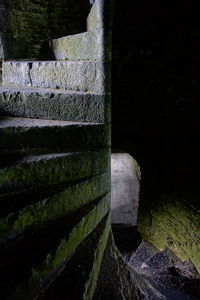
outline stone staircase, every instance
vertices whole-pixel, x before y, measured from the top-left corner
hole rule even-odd
[[[186,300],[196,300],[200,298],[200,279],[199,275],[194,266],[189,262],[183,262],[168,249],[160,251],[156,248],[147,242],[143,241],[137,249],[135,253],[128,258],[127,262],[132,269],[138,282],[138,284],[143,295],[143,299],[152,299],[157,300],[161,299]]]
[[[105,250],[110,248],[109,253],[113,258],[115,269],[118,265],[117,255],[112,240],[110,221],[110,66],[111,57],[109,44],[111,37],[106,10],[107,1],[96,0],[88,17],[88,32],[51,41],[57,61],[4,61],[2,65],[2,83],[0,90],[0,220],[0,289],[1,299],[92,299],[97,286],[101,289],[95,299],[104,297],[99,276],[106,269],[101,267]],[[121,295],[121,285],[119,285],[117,294]],[[105,272],[112,273],[112,267]],[[132,293],[138,294],[133,288]]]

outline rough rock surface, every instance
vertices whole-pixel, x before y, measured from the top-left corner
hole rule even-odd
[[[97,147],[108,146],[110,143],[110,125],[101,124],[68,122],[64,121],[46,120],[31,119],[19,118],[5,117],[0,119],[0,139],[1,141],[0,150],[7,149],[16,149],[20,150],[27,149],[37,149],[46,148],[56,149],[60,148],[70,149],[74,148],[79,149],[89,147]]]
[[[181,196],[174,194],[166,194],[161,196],[154,196],[154,200],[147,205],[142,207],[141,209],[139,225],[139,230],[143,238],[151,243],[160,250],[164,250],[167,246],[180,258],[184,261],[191,261],[200,273],[200,253],[199,249],[200,241],[199,233],[200,223],[199,196],[194,194],[187,195],[187,194]]]
[[[1,114],[24,117],[25,118],[35,118],[46,119],[63,120],[77,122],[94,122],[101,123],[110,121],[110,95],[100,95],[91,93],[67,91],[59,89],[30,88],[26,87],[0,86],[0,108]]]
[[[109,152],[108,148],[103,150],[95,151],[88,151],[65,153],[58,153],[38,155],[30,155],[26,156],[11,166],[0,170],[0,189],[1,193],[8,191],[17,190],[27,187],[39,185],[65,183],[70,181],[100,174],[108,170],[110,166],[109,156]]]
[[[111,61],[111,53],[109,45],[111,41],[111,32],[105,33],[102,28],[95,30],[86,32],[74,35],[63,37],[52,41],[52,46],[54,53],[56,59],[73,60],[82,59],[80,60],[107,61]]]
[[[57,88],[62,88],[68,90],[97,93],[98,94],[104,94],[109,92],[110,82],[109,65],[103,62],[79,61],[8,61],[3,63],[2,67],[3,69],[3,76],[2,80],[3,84],[9,84],[13,85],[30,87]],[[107,81],[104,80],[105,73],[107,73]]]

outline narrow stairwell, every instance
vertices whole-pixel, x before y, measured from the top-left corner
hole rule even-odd
[[[110,24],[110,16],[104,20],[104,1],[97,0],[92,7],[88,19],[88,32],[66,37],[51,42],[57,60],[47,61],[4,61],[2,65],[2,84],[0,88],[0,153],[1,157],[0,172],[0,283],[1,299],[66,299],[66,292],[70,299],[92,299],[97,285],[104,253],[110,240],[110,249],[115,249],[112,245],[110,219],[110,85],[111,35],[106,24]],[[92,46],[92,53],[88,50],[88,45]],[[105,38],[107,30],[110,34]]]

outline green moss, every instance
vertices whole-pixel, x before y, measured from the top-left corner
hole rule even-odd
[[[0,190],[5,191],[17,190],[18,189],[40,184],[55,184],[69,181],[99,174],[104,172],[109,169],[109,150],[107,149],[97,151],[88,151],[68,154],[58,157],[47,158],[43,157],[42,159],[35,157],[34,161],[24,162],[20,162],[15,166],[8,168],[0,170]]]
[[[6,218],[0,220],[0,236],[1,238],[6,236],[18,234],[25,230],[29,227],[33,225],[43,224],[44,222],[48,222],[52,220],[77,210],[84,205],[109,192],[110,188],[110,182],[109,178],[110,176],[109,172],[85,181],[84,182],[70,187],[64,191],[52,197],[48,198],[26,207],[20,211],[14,214],[13,213],[9,214]]]
[[[107,219],[107,221],[105,225],[104,231],[99,241],[97,248],[95,252],[94,257],[93,267],[90,273],[89,279],[86,284],[85,291],[83,297],[84,300],[93,299],[93,297],[97,282],[99,275],[101,264],[106,246],[107,244],[108,238],[111,231],[111,216],[109,215]]]
[[[147,209],[143,210],[140,215],[139,226],[139,230],[143,238],[148,241],[161,250],[168,247],[181,259],[185,261],[191,260],[200,273],[200,237],[199,233],[200,225],[200,210],[191,203],[190,199],[178,199],[170,196],[165,196],[159,199],[155,202]]]
[[[54,280],[59,272],[67,262],[74,253],[79,244],[87,237],[98,224],[102,219],[108,212],[110,207],[109,205],[110,199],[110,194],[101,200],[87,215],[83,216],[82,220],[76,225],[67,238],[62,240],[58,248],[54,251],[48,254],[46,258],[42,264],[36,268],[32,268],[32,274],[27,283],[23,285],[18,287],[14,294],[12,296],[13,299],[27,299],[30,295],[35,294],[33,295],[39,294],[43,287],[47,287],[51,282],[51,280]]]

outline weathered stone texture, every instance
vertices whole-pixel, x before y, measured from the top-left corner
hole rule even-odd
[[[41,226],[46,223],[57,219],[66,215],[74,212],[82,207],[98,198],[102,197],[110,191],[110,177],[109,172],[103,174],[84,181],[78,184],[72,185],[63,191],[51,197],[44,198],[44,199],[33,204],[29,205],[25,207],[21,210],[9,214],[4,218],[0,218],[0,240],[1,244],[6,242],[9,238],[13,238],[21,234],[26,230],[31,227],[36,227],[39,225]]]
[[[133,299],[137,300],[141,299],[141,295],[138,287],[137,280],[137,276],[133,270],[131,270],[129,266],[124,261],[122,257],[116,247],[113,238],[112,233],[110,233],[102,262],[101,268],[96,290],[95,289],[94,298],[95,300],[99,300],[103,299],[108,300],[112,299],[115,300],[128,300]]]
[[[87,92],[91,92],[100,94],[104,94],[110,92],[110,80],[111,80],[109,72],[110,68],[108,64],[102,62],[66,61],[47,61],[29,62],[23,61],[17,62],[14,61],[10,62],[3,62],[3,84],[9,84],[21,86],[32,87],[57,88],[62,88],[66,90],[82,91]],[[105,73],[106,75],[106,81],[105,78]]]
[[[98,242],[98,245],[95,251],[94,256],[94,260],[92,269],[90,273],[89,279],[86,283],[85,292],[84,290],[83,299],[85,300],[89,299],[93,299],[99,276],[101,268],[102,260],[104,256],[105,251],[108,241],[109,236],[111,232],[110,215],[108,215],[105,226],[104,230]]]
[[[1,33],[0,34],[0,61],[5,59],[7,56],[6,41],[6,39],[5,34]]]
[[[111,203],[112,211],[111,215],[112,219],[112,224],[125,224],[131,226],[137,226],[138,217],[139,199],[139,180],[137,172],[137,163],[132,156],[127,153],[112,153],[111,158]]]
[[[112,24],[112,16],[111,18],[112,12],[112,0],[108,1],[104,0],[96,0],[93,5],[87,18],[87,30],[90,31],[101,28],[104,28],[106,31],[110,29]]]
[[[82,33],[75,35],[68,36],[53,40],[52,45],[54,53],[56,59],[73,60],[78,60],[111,61],[111,52],[110,48],[111,38],[111,32],[105,32],[102,28],[95,30]]]
[[[36,88],[22,88],[7,86],[0,86],[0,110],[2,114],[27,118],[36,118],[56,120],[63,120],[77,122],[92,122],[97,123],[110,122],[110,95],[101,95],[88,93],[72,92],[63,90],[49,89],[51,90]]]
[[[2,80],[2,59],[3,61],[6,57],[7,59],[7,51],[6,42],[6,38],[4,33],[1,33],[1,28],[0,31],[0,84]],[[1,14],[0,17],[1,19]]]
[[[98,202],[86,215],[84,215],[72,230],[69,235],[63,238],[60,242],[57,248],[48,254],[42,263],[36,267],[32,268],[32,273],[30,277],[25,283],[17,288],[13,295],[11,299],[20,299],[20,294],[24,299],[30,295],[36,295],[40,294],[41,290],[49,286],[56,278],[65,266],[73,254],[75,253],[76,249],[87,236],[92,232],[102,219],[109,211],[109,198],[110,197],[106,196]]]
[[[184,261],[190,260],[195,266],[200,273],[200,253],[199,249],[200,241],[199,233],[200,223],[200,213],[198,201],[199,200],[191,201],[191,198],[196,198],[190,194],[189,199],[187,195],[183,197],[167,194],[159,198],[155,197],[151,204],[143,208],[140,213],[139,228],[141,234],[143,238],[151,243],[160,250],[163,250],[167,247],[171,249],[178,257]]]
[[[30,59],[22,61],[7,61],[3,63],[3,84],[0,88],[0,137],[1,141],[0,150],[0,272],[0,292],[2,299],[24,300],[29,299],[64,299],[73,291],[74,299],[95,299],[95,291],[102,273],[102,265],[111,232],[110,209],[110,107],[111,92],[110,63],[110,53],[111,33],[106,31],[101,27],[85,33],[79,33],[86,30],[86,18],[89,1],[65,0],[56,1],[48,0],[37,1],[9,0],[8,5],[9,10],[7,31],[10,35],[9,40],[10,57]],[[60,44],[56,46],[59,53],[56,58],[68,60],[54,60],[50,53],[43,47],[49,40],[76,33],[80,34],[56,40]],[[109,18],[104,18],[105,11],[104,0],[101,15],[103,24]],[[112,278],[113,268],[108,264],[110,271],[106,283]],[[50,59],[46,61],[39,61],[44,55]],[[112,254],[116,253],[113,245]],[[117,283],[121,280],[117,275]],[[104,280],[100,286],[105,286]],[[119,290],[119,295],[124,294]],[[103,273],[107,273],[104,268]]]
[[[48,50],[48,41],[52,38],[57,38],[69,34],[74,34],[85,30],[85,18],[87,14],[88,6],[87,1],[75,1],[71,0],[67,1],[62,0],[58,1],[47,0],[37,1],[32,0],[28,1],[22,0],[9,0],[9,9],[7,31],[12,39],[11,49],[9,49],[9,58],[48,58],[52,55]]]
[[[85,178],[89,176],[93,176],[109,170],[110,165],[109,156],[109,152],[108,148],[103,150],[95,151],[89,151],[66,153],[59,153],[39,155],[30,155],[25,157],[12,166],[0,170],[0,191],[2,192],[20,189],[27,187],[34,186],[55,184],[67,182],[77,179]]]
[[[110,125],[86,123],[73,123],[62,121],[55,121],[31,119],[15,118],[6,117],[6,118],[0,119],[0,141],[1,139],[0,149],[14,149],[12,150],[21,149],[39,149],[43,148],[45,149],[49,148],[54,149],[60,148],[70,149],[75,148],[79,149],[83,148],[98,147],[106,146],[110,144]]]

